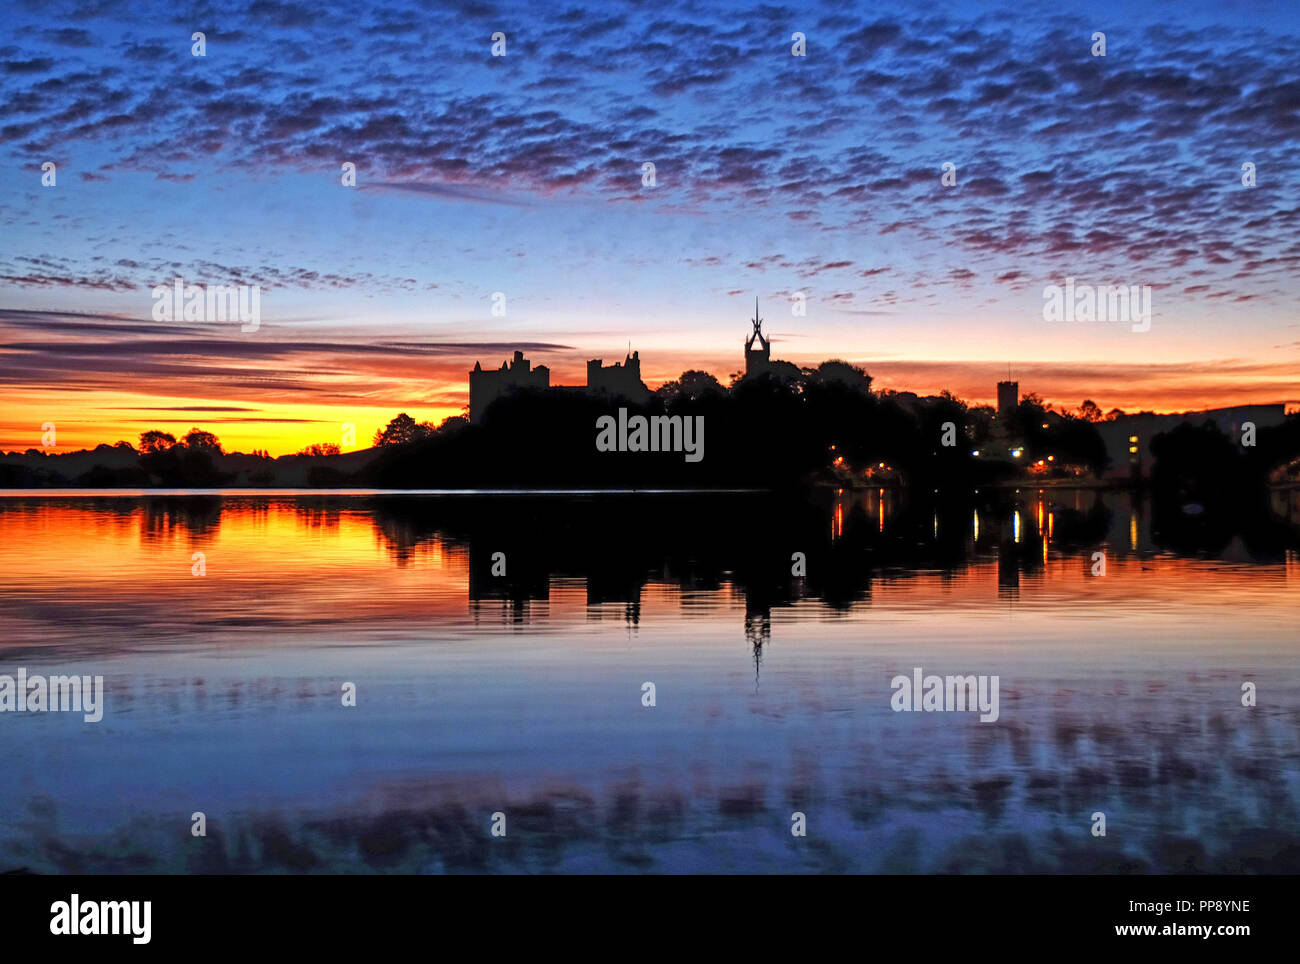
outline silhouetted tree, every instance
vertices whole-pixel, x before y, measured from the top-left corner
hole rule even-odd
[[[176,444],[176,439],[172,434],[156,430],[150,430],[140,434],[139,450],[143,453],[156,453],[165,451]]]
[[[700,370],[689,370],[682,373],[678,379],[666,382],[657,389],[656,394],[667,404],[681,398],[697,400],[707,394],[721,395],[726,391],[719,381],[710,373]]]
[[[1229,502],[1239,491],[1242,483],[1241,456],[1238,447],[1210,420],[1198,426],[1184,422],[1168,432],[1157,434],[1150,443],[1150,449],[1155,459],[1151,478],[1152,488],[1179,501],[1193,501],[1204,504]]]
[[[1293,478],[1300,472],[1300,413],[1291,413],[1280,426],[1260,428],[1257,444],[1244,450],[1244,460],[1249,474],[1260,483],[1274,480],[1275,475],[1278,479]]]
[[[339,445],[332,443],[314,443],[305,447],[299,451],[299,455],[316,457],[340,455],[341,449]]]
[[[211,487],[223,484],[234,478],[234,473],[223,473],[217,468],[213,456],[222,454],[219,446],[177,444],[165,449],[143,452],[139,460],[140,468],[149,474],[150,478],[165,486],[184,487]]]
[[[792,363],[780,360],[773,360],[768,363],[768,369],[763,377],[770,379],[782,385],[798,388],[802,388],[806,382],[807,377],[803,369]]]
[[[859,392],[869,392],[872,380],[871,376],[862,368],[842,360],[828,360],[823,362],[815,369],[810,370],[810,375],[824,385],[839,384]]]
[[[431,436],[435,430],[428,422],[418,423],[406,413],[401,413],[391,420],[385,428],[376,432],[373,439],[373,446],[384,446],[405,444],[422,440]]]
[[[1050,455],[1059,460],[1085,465],[1096,476],[1103,474],[1110,461],[1104,442],[1093,421],[1084,418],[1058,414],[1045,407],[1040,396],[1031,392],[1025,396],[1016,410],[1014,418],[1021,437],[1024,441],[1023,462],[1027,464]]]
[[[992,433],[996,411],[994,407],[986,405],[967,408],[967,417],[970,428],[970,441],[977,449],[988,441]]]
[[[194,450],[201,450],[215,454],[224,454],[220,441],[216,435],[193,427],[180,441],[186,448]]]

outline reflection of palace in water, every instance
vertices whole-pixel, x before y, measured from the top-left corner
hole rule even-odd
[[[1006,600],[1018,599],[1027,578],[1037,583],[1063,567],[1080,579],[1095,573],[1099,553],[1113,565],[1131,556],[1141,560],[1171,551],[1160,539],[1161,517],[1143,495],[1092,488],[1027,488],[997,492],[971,504],[910,505],[907,491],[876,486],[867,490],[828,490],[819,515],[824,519],[819,541],[806,539],[807,570],[795,573],[779,536],[765,557],[751,546],[723,553],[716,568],[702,574],[597,543],[560,565],[527,540],[494,546],[476,537],[469,539],[469,608],[474,619],[520,625],[549,620],[554,606],[585,607],[588,620],[622,620],[632,631],[642,624],[648,598],[653,606],[676,597],[679,608],[696,591],[728,596],[738,604],[741,630],[758,670],[772,636],[772,612],[811,599],[842,611],[871,604],[872,585],[882,579],[891,583],[935,572],[955,578],[967,570],[986,569],[997,577],[988,588]],[[1300,490],[1273,492],[1275,517],[1291,522],[1291,547],[1279,561],[1300,563],[1294,526],[1300,519]],[[1244,549],[1229,533],[1218,550],[1228,559]],[[507,552],[507,576],[493,576],[493,552]],[[1173,507],[1175,523],[1197,507]]]
[[[990,591],[1011,602],[1044,579],[1094,577],[1101,556],[1111,565],[1171,553],[1199,557],[1206,547],[1169,544],[1200,511],[1198,506],[1159,507],[1140,494],[1096,489],[1027,488],[986,493],[982,501],[912,504],[906,490],[881,488],[828,490],[816,516],[822,520],[818,536],[765,535],[761,524],[750,543],[697,549],[701,553],[716,549],[714,564],[699,571],[607,541],[604,531],[589,535],[590,545],[575,542],[561,561],[531,541],[469,537],[469,607],[474,619],[520,625],[549,620],[557,607],[583,607],[588,620],[621,619],[632,631],[666,603],[686,610],[692,593],[716,594],[723,611],[735,609],[757,672],[773,634],[773,612],[811,600],[842,612],[871,604],[873,586],[883,580],[895,584],[925,574],[945,574],[954,579],[971,570],[988,570]],[[1300,517],[1300,490],[1274,492],[1274,516],[1290,545],[1270,562],[1300,562],[1300,543],[1293,528]],[[1241,536],[1208,530],[1209,551],[1229,560],[1245,552]],[[505,575],[493,575],[493,553],[503,550],[509,562]],[[806,554],[806,570],[793,571],[788,544]]]

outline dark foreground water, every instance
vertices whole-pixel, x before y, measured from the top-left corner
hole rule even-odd
[[[1294,493],[1255,513],[1154,505],[1119,494],[1026,491],[919,505],[881,491],[788,501],[748,496],[483,497],[264,495],[0,498],[0,673],[103,675],[105,712],[99,724],[74,713],[0,712],[0,871],[81,872],[1300,872],[1300,570]],[[998,720],[970,712],[893,712],[891,678],[932,673],[998,677]],[[1257,706],[1242,706],[1244,682],[1257,685]],[[196,811],[206,815],[207,836],[190,834]],[[805,554],[807,575],[791,575],[793,553]],[[492,836],[493,813],[505,815],[505,837]],[[344,683],[356,684],[356,706],[343,706]],[[807,836],[791,835],[794,813],[803,813]],[[1105,813],[1106,836],[1092,834],[1096,813]],[[655,706],[643,706],[644,683],[654,683]]]

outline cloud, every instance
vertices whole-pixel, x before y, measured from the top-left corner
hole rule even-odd
[[[384,181],[372,185],[376,189],[429,195],[456,201],[465,201],[513,206],[530,206],[535,203],[525,198],[515,198],[454,184],[419,182],[398,182]]]
[[[7,74],[34,74],[47,72],[55,66],[54,58],[40,57],[22,61],[8,61],[0,62],[0,70]]]
[[[380,398],[399,404],[438,385],[463,393],[475,361],[491,369],[520,349],[535,358],[575,352],[571,345],[544,341],[425,341],[390,339],[377,341],[356,334],[328,339],[222,336],[222,325],[196,326],[126,319],[113,315],[75,314],[40,310],[0,309],[0,387],[38,391],[117,391],[146,388],[151,395],[179,397],[220,397],[221,393],[239,393],[241,400],[257,399],[270,403],[285,393],[301,393],[323,402]],[[248,408],[224,406],[165,407],[174,411],[242,411]],[[39,341],[22,336],[35,329],[44,335]]]
[[[1206,284],[1238,305],[1293,303],[1300,261],[1300,181],[1289,176],[1300,138],[1297,22],[1291,15],[1260,24],[1224,6],[1163,23],[1157,6],[1136,3],[1106,58],[1093,58],[1072,0],[994,17],[951,7],[917,10],[910,4],[753,6],[665,2],[650,12],[622,0],[567,3],[562,10],[477,2],[418,6],[383,2],[352,10],[259,0],[232,11],[204,7],[192,17],[165,5],[95,2],[75,6],[57,30],[42,12],[18,11],[13,41],[0,52],[0,97],[7,106],[0,137],[16,168],[57,151],[84,161],[83,190],[112,190],[129,173],[144,173],[159,192],[176,183],[221,210],[221,175],[250,180],[336,174],[341,159],[355,159],[361,174],[357,196],[429,197],[459,209],[590,210],[609,218],[709,219],[733,232],[751,225],[779,226],[778,242],[737,244],[734,260],[714,250],[733,242],[698,233],[673,261],[712,269],[718,291],[743,285],[715,273],[745,270],[835,278],[837,296],[869,298],[874,260],[913,265],[915,283],[897,284],[890,305],[918,304],[937,290],[1070,275],[1157,281],[1178,291]],[[187,277],[250,279],[267,287],[388,293],[419,290],[428,281],[398,270],[329,267],[288,251],[237,266],[212,253],[149,257],[158,239],[136,239],[131,267],[67,256],[47,266],[0,260],[0,287],[118,293],[162,281],[179,261]],[[208,20],[208,57],[192,58],[181,20]],[[809,34],[809,57],[790,57],[791,23]],[[302,211],[303,234],[329,232],[328,215]],[[28,214],[22,200],[0,200],[6,224]],[[505,29],[510,54],[493,59],[489,36]],[[1239,183],[1243,159],[1259,166],[1257,188]],[[658,187],[643,189],[639,165],[656,164]],[[957,187],[940,184],[940,164],[957,165]],[[468,214],[448,228],[472,234],[482,221]],[[44,258],[46,245],[17,252]]]

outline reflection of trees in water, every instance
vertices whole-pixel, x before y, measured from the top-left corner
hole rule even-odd
[[[436,540],[469,547],[471,599],[546,600],[553,577],[585,579],[589,606],[623,603],[629,623],[638,622],[643,591],[649,583],[679,586],[684,591],[715,591],[730,583],[744,596],[748,613],[766,613],[808,597],[845,611],[869,599],[877,578],[906,579],[919,572],[954,574],[977,562],[997,560],[999,586],[1004,593],[1016,593],[1022,576],[1040,573],[1051,556],[1079,555],[1083,564],[1096,548],[1117,553],[1167,551],[1200,556],[1208,544],[1227,546],[1225,535],[1238,536],[1270,560],[1277,546],[1296,546],[1296,528],[1267,513],[1267,500],[1255,514],[1216,512],[1210,520],[1181,528],[1165,523],[1170,506],[1126,491],[1028,489],[925,496],[903,490],[817,490],[797,495],[699,495],[568,497],[492,497],[420,500],[377,497],[371,505],[375,523],[398,566],[408,563],[420,545]],[[496,552],[505,554],[506,576],[494,575],[491,561]],[[806,557],[806,575],[795,575],[792,558],[797,551]]]
[[[1293,525],[1300,526],[1300,488],[1272,489],[1269,494],[1270,504],[1270,511],[1279,518]]]
[[[1300,516],[1293,512],[1287,514],[1288,501],[1272,493],[1247,496],[1237,496],[1224,500],[1191,501],[1176,494],[1152,498],[1152,538],[1161,549],[1185,557],[1218,557],[1235,553],[1238,546],[1244,553],[1244,561],[1277,563],[1284,560],[1287,552],[1300,549]]]
[[[343,512],[356,509],[357,502],[339,497],[301,496],[279,500],[270,497],[223,496],[147,496],[138,502],[132,499],[95,499],[90,503],[96,511],[126,515],[142,511],[141,535],[144,541],[154,541],[166,538],[177,532],[183,532],[196,542],[209,542],[218,535],[223,515],[237,516],[244,521],[268,518],[272,511],[290,510],[302,525],[314,534],[338,530]]]
[[[500,625],[518,627],[526,626],[532,622],[533,613],[532,600],[527,598],[513,597],[506,595],[485,595],[483,596],[471,596],[469,607],[474,626],[482,626],[484,614],[497,616],[496,622]],[[485,601],[496,601],[500,605],[492,607],[483,606]]]
[[[213,541],[218,532],[223,507],[221,498],[214,496],[187,496],[183,497],[148,497],[143,500],[142,508],[141,539],[146,542],[156,542],[165,540],[180,532],[187,534],[193,541],[201,543]]]
[[[314,533],[331,533],[338,529],[345,506],[336,499],[320,499],[309,497],[295,499],[293,507],[299,523]]]
[[[639,621],[642,592],[652,582],[706,593],[731,584],[756,608],[787,606],[806,596],[846,610],[870,598],[873,581],[883,575],[902,579],[917,571],[956,573],[978,560],[997,559],[1000,586],[1013,593],[1022,576],[1041,572],[1049,555],[1164,551],[1195,558],[1237,553],[1248,561],[1275,562],[1300,547],[1300,492],[1288,489],[1225,502],[1185,503],[1167,493],[1027,488],[925,496],[906,490],[817,490],[797,495],[723,495],[446,498],[378,497],[365,501],[335,496],[295,497],[289,506],[307,530],[337,530],[345,512],[368,509],[379,538],[398,568],[410,565],[427,545],[469,553],[470,597],[521,600],[547,599],[552,577],[584,578],[591,607],[623,602],[630,623]],[[157,497],[139,500],[95,499],[88,503],[95,511],[126,517],[142,511],[141,539],[159,542],[181,531],[199,543],[216,536],[223,514],[269,514],[274,498]],[[507,575],[493,576],[491,558],[505,552]],[[792,573],[793,553],[806,556],[807,576]]]
[[[399,512],[383,511],[377,509],[372,512],[372,520],[377,532],[394,563],[400,568],[405,568],[416,556],[415,550],[423,543],[433,541],[438,531],[420,525],[417,519]]]

